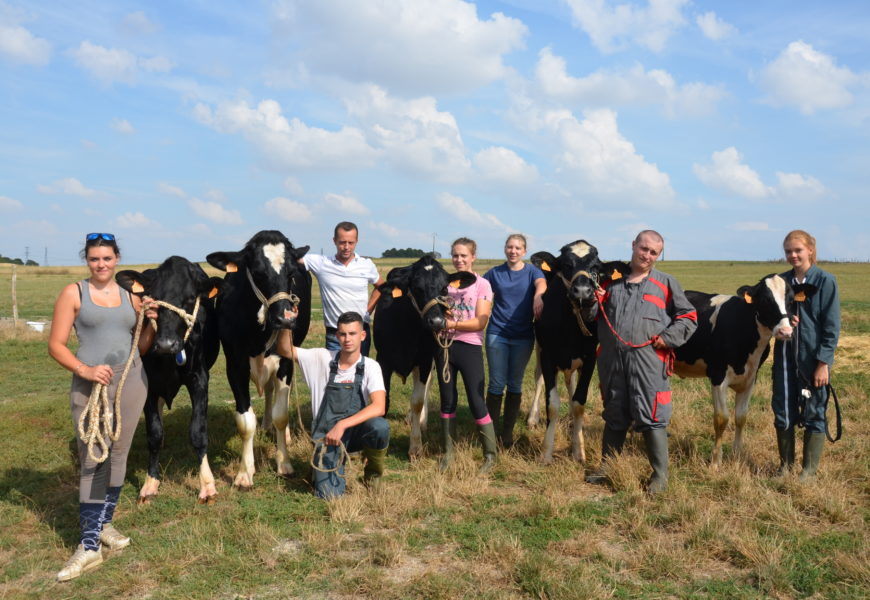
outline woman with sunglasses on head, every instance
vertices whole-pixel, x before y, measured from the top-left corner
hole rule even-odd
[[[107,387],[110,406],[114,406],[115,394],[132,346],[139,311],[143,309],[143,300],[122,290],[113,277],[120,258],[120,252],[114,236],[107,233],[87,234],[82,254],[89,270],[89,278],[66,286],[56,300],[48,346],[49,354],[62,366],[73,373],[70,401],[81,467],[80,475],[79,512],[81,542],[73,555],[57,575],[58,581],[70,580],[98,566],[103,560],[101,549],[118,550],[128,545],[131,541],[116,530],[111,522],[126,472],[126,462],[134,432],[146,399],[147,382],[139,355],[147,351],[153,339],[152,327],[143,327],[133,362],[127,376],[120,401],[120,415],[116,415],[111,427],[121,418],[121,430],[117,440],[106,439],[108,456],[99,464],[92,458],[79,432],[79,419],[87,407],[93,386],[99,383]],[[74,355],[67,345],[74,327],[79,343],[78,351]],[[146,316],[156,318],[156,313],[149,310]]]
[[[791,285],[808,284],[814,287],[813,293],[798,294],[804,298],[796,298],[797,313],[793,321],[795,328],[790,340],[776,340],[774,345],[772,406],[780,461],[778,475],[786,475],[795,461],[795,425],[804,426],[801,481],[815,478],[826,437],[826,410],[831,369],[840,331],[840,307],[836,278],[816,265],[816,239],[804,230],[795,230],[788,233],[783,242],[786,261],[794,268],[780,275]]]
[[[456,375],[462,375],[470,410],[478,426],[481,441],[484,451],[484,461],[479,473],[488,473],[496,462],[497,448],[493,422],[488,412],[484,399],[483,333],[490,316],[492,305],[492,292],[490,282],[473,272],[473,267],[476,257],[476,243],[468,238],[462,237],[452,242],[451,251],[453,265],[457,272],[465,271],[475,275],[475,283],[463,289],[447,286],[450,309],[445,328],[452,333],[452,343],[448,350],[447,362],[450,376],[450,382],[444,382],[444,356],[442,352],[435,353],[441,401],[441,412],[444,452],[440,464],[441,471],[448,468],[454,456],[455,421],[458,399]]]

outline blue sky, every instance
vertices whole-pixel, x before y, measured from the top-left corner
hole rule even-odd
[[[817,236],[820,258],[870,260],[866,192],[870,187],[870,6],[866,2],[521,0],[471,3],[458,0],[284,0],[273,2],[0,2],[0,254],[43,261],[46,249],[49,264],[76,264],[85,232],[115,232],[127,263],[157,262],[174,253],[199,261],[212,250],[236,250],[257,230],[279,228],[296,244],[330,252],[333,225],[347,218],[360,224],[360,252],[377,256],[387,247],[433,247],[446,254],[450,240],[461,235],[477,239],[480,257],[499,257],[506,234],[520,230],[530,237],[530,251],[551,250],[584,237],[607,259],[628,258],[630,241],[640,228],[656,228],[666,237],[665,259],[777,259],[785,232],[802,227]]]

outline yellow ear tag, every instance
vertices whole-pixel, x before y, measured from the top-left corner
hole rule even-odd
[[[797,302],[803,302],[806,300],[806,296],[805,292],[801,291],[797,293],[796,293],[793,299]]]
[[[138,281],[134,281],[131,287],[131,292],[136,294],[141,293],[145,291],[144,287]]]
[[[460,281],[458,280],[454,280],[456,281],[452,281],[448,284],[450,287],[457,288],[457,290],[460,286]]]
[[[610,277],[611,280],[617,280],[622,278],[622,273],[616,269],[614,269]]]
[[[392,297],[394,298],[398,298],[402,296],[403,294],[402,290],[398,288],[393,288],[392,293]]]
[[[551,269],[548,263],[544,262],[542,262],[540,266],[541,270],[544,271],[551,271]]]
[[[744,294],[744,299],[747,304],[751,304],[752,302],[752,298],[747,291]]]
[[[238,271],[238,267],[235,263],[229,262],[231,263],[227,263],[226,268],[227,269],[225,269],[227,273],[233,273]]]
[[[214,286],[208,295],[208,298],[214,298],[219,292],[218,286]]]

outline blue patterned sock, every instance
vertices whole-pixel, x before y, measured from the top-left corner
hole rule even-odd
[[[79,507],[79,511],[81,535],[81,542],[86,550],[98,550],[100,546],[99,540],[99,536],[101,529],[101,516],[104,510],[104,503],[80,503]]]
[[[112,522],[114,512],[120,496],[121,486],[109,487],[107,490],[105,501],[100,519],[100,530],[104,524]]]

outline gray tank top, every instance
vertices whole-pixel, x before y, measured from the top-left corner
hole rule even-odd
[[[106,364],[113,366],[125,363],[129,355],[132,342],[132,333],[137,321],[137,316],[128,298],[128,294],[120,289],[121,305],[116,307],[104,307],[94,304],[91,297],[87,278],[81,282],[81,307],[74,324],[79,343],[77,358],[88,365]]]

